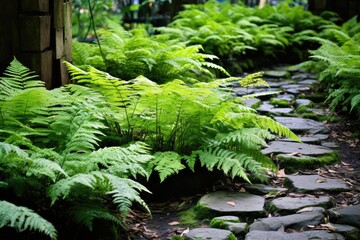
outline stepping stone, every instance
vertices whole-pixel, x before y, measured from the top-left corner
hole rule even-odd
[[[256,221],[250,225],[250,231],[258,230],[265,231],[278,231],[281,227],[293,229],[297,231],[309,229],[308,225],[318,225],[324,221],[324,215],[319,212],[304,212],[306,213],[295,214],[284,216],[279,217],[263,218]]]
[[[325,124],[315,121],[311,119],[300,118],[292,117],[275,117],[274,119],[278,122],[287,127],[296,133],[314,133],[312,134],[319,133],[326,133],[329,131]]]
[[[301,136],[298,135],[299,139],[300,137],[301,142],[305,143],[314,144],[318,144],[322,143],[320,142],[329,138],[329,135],[327,134],[312,134],[310,135],[305,135]],[[294,140],[285,138],[280,140],[285,141],[289,141],[294,142]]]
[[[245,238],[245,240],[306,240],[310,239],[333,240],[345,240],[345,239],[342,235],[335,233],[329,233],[325,231],[317,231],[297,232],[291,233],[276,231],[259,231],[255,230],[257,231],[252,231],[247,234]]]
[[[308,85],[309,86],[317,82],[317,80],[311,79],[306,79],[308,80],[299,81],[298,84],[304,85]]]
[[[291,108],[276,108],[267,101],[266,101],[262,103],[258,109],[257,107],[257,111],[261,113],[269,113],[273,115],[277,115],[277,116],[291,113],[294,110]]]
[[[271,80],[267,81],[269,85],[269,86],[273,88],[274,87],[280,87],[285,84],[292,84],[295,82],[291,81],[275,81],[275,82]]]
[[[267,194],[271,192],[280,192],[289,190],[287,188],[275,187],[262,184],[245,184],[244,187],[247,191],[253,194]]]
[[[212,219],[210,223],[210,227],[214,228],[225,229],[230,231],[234,233],[235,234],[245,233],[247,229],[248,225],[247,223],[241,223],[238,217],[232,216],[223,216],[221,217],[216,217]]]
[[[305,99],[296,99],[295,101],[295,105],[298,106],[302,106],[309,107],[313,105],[313,102],[311,100]]]
[[[279,212],[277,213],[283,214],[294,213],[300,209],[305,207],[316,206],[322,206],[326,208],[333,206],[333,201],[327,196],[322,196],[318,197],[283,197],[272,200],[270,203],[269,209],[273,212]]]
[[[320,192],[324,191],[329,192],[337,192],[346,191],[350,190],[349,186],[346,183],[346,182],[340,179],[326,178],[316,175],[301,175],[295,176],[288,175],[286,178],[285,184],[289,185],[295,189],[295,191],[302,192]]]
[[[264,206],[265,200],[263,197],[246,193],[218,191],[216,192],[210,193],[202,197],[198,202],[196,210],[199,216],[205,218],[211,218],[211,216],[228,215],[233,215],[241,217],[255,217],[264,216]]]
[[[355,227],[360,228],[360,204],[359,204],[351,206],[335,208],[331,209],[328,211],[331,223],[332,222],[350,225]]]
[[[211,228],[197,228],[190,230],[188,233],[184,234],[185,238],[186,239],[199,240],[197,239],[216,240],[225,240],[236,239],[236,238],[232,232],[228,230],[217,229]]]
[[[321,145],[322,146],[330,148],[337,149],[338,148],[338,144],[334,142],[330,142],[326,141],[327,142],[322,142]]]
[[[261,101],[260,99],[256,98],[253,98],[244,100],[243,101],[246,107],[255,108],[256,108],[260,105]]]
[[[352,226],[340,224],[329,223],[329,230],[342,234],[347,239],[352,240],[356,240],[360,239],[360,230],[357,228]]]
[[[298,74],[293,74],[291,77],[291,79],[300,80],[308,78],[308,74],[306,73],[296,73]]]
[[[320,156],[334,153],[334,150],[321,146],[303,143],[294,142],[286,141],[273,141],[268,144],[268,148],[263,149],[262,152],[265,154],[279,153],[292,154],[300,154],[308,156]]]
[[[271,70],[273,71],[266,71],[264,72],[264,76],[268,77],[277,78],[286,78],[290,76],[289,72],[285,71],[277,71]]]

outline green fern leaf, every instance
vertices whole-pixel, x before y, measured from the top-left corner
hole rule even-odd
[[[57,232],[55,228],[52,224],[30,209],[25,207],[17,206],[9,202],[5,201],[0,201],[0,228],[7,226],[14,228],[18,231],[30,230],[34,230],[44,234],[48,236],[53,240],[57,239]]]

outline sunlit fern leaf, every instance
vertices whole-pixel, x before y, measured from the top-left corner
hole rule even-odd
[[[48,221],[36,213],[32,210],[28,208],[20,206],[17,206],[9,202],[5,201],[0,201],[0,228],[6,227],[10,227],[14,228],[18,231],[22,231],[26,230],[35,231],[39,232],[48,236],[53,240],[57,239],[57,232],[53,224]]]
[[[28,68],[23,65],[15,58],[14,59],[7,68],[3,74],[4,76],[0,78],[0,100],[5,97],[12,95],[16,91],[30,89],[35,88],[39,88],[43,89],[45,85],[41,80],[37,80],[37,76]]]
[[[80,186],[84,188],[93,189],[96,181],[96,179],[93,174],[77,174],[71,177],[62,179],[58,181],[49,187],[47,193],[51,200],[51,204],[53,205],[57,201],[60,199],[66,199],[72,192],[72,188],[78,186]]]
[[[126,177],[132,177],[136,178],[137,175],[141,175],[148,178],[149,176],[148,172],[143,168],[153,157],[149,152],[149,147],[145,144],[138,142],[137,143],[131,144],[127,147],[111,147],[100,149],[91,153],[89,157],[90,161],[103,168],[106,168],[106,172],[113,174],[117,176]]]
[[[117,205],[117,207],[122,214],[126,216],[129,212],[133,203],[137,203],[142,207],[149,213],[151,212],[149,208],[145,202],[140,196],[140,192],[145,192],[150,193],[148,189],[142,185],[130,179],[124,178],[120,178],[114,175],[107,174],[103,177],[109,179],[111,185],[111,189],[106,193],[111,195],[113,199],[113,203]]]
[[[45,176],[47,177],[54,182],[55,182],[59,175],[60,174],[65,175],[63,176],[68,176],[66,172],[56,163],[47,159],[39,158],[35,158],[37,159],[32,159],[32,161],[28,163],[30,164],[24,169],[26,172],[26,176],[29,177],[38,177]]]
[[[11,144],[3,142],[0,142],[0,155],[3,159],[4,156],[9,154],[13,152],[17,155],[23,157],[28,157],[28,154],[23,150],[18,147],[18,146]]]
[[[185,167],[181,162],[182,158],[178,153],[169,151],[167,152],[156,152],[154,155],[154,159],[148,164],[147,168],[150,173],[150,174],[154,171],[158,172],[160,179],[161,183],[162,182],[168,177],[172,175],[176,174],[181,170],[185,168]]]

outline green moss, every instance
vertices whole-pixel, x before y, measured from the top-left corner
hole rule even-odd
[[[195,208],[196,216],[199,219],[211,219],[217,216],[217,214],[213,211],[207,208],[206,205],[201,204],[197,204]]]
[[[236,236],[232,233],[230,234],[228,239],[231,240],[237,240]]]
[[[291,103],[289,101],[284,99],[273,98],[269,101],[271,102],[269,103],[277,107],[287,107],[291,106]]]
[[[326,121],[335,123],[337,122],[341,122],[343,119],[339,117],[333,116],[320,115],[315,113],[302,113],[302,117],[305,118],[307,118],[322,122],[322,121]]]
[[[327,96],[325,95],[327,94],[321,93],[312,93],[310,94],[301,94],[297,97],[299,98],[303,98],[311,100],[312,102],[319,103],[324,102]]]
[[[182,225],[184,225],[190,227],[196,227],[200,226],[200,219],[198,216],[196,209],[197,207],[195,206],[187,210],[183,211],[182,211],[178,214],[181,226]]]
[[[296,109],[296,112],[301,114],[306,112],[308,109],[308,107],[303,105],[302,106],[298,106]]]
[[[346,237],[346,239],[351,240],[356,240],[360,239],[360,231],[358,230],[353,230],[355,231],[351,231],[346,233],[340,233]]]
[[[251,108],[255,109],[259,108],[262,103],[262,101],[258,101],[258,102],[252,105]]]
[[[306,156],[292,156],[284,154],[281,154],[276,157],[278,163],[280,167],[280,168],[284,168],[286,169],[288,173],[293,173],[299,170],[306,170],[315,169],[323,166],[332,164],[338,161],[339,157],[338,153],[337,152],[333,152],[333,153],[326,154],[318,157]]]
[[[210,227],[214,228],[227,229],[228,229],[228,224],[226,224],[230,222],[233,223],[237,223],[241,222],[237,219],[238,220],[229,220],[223,219],[213,218],[210,223]]]

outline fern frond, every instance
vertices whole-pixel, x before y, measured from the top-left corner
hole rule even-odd
[[[359,107],[360,101],[360,94],[356,94],[358,95],[353,96],[351,100],[351,107],[350,111],[351,111],[355,108]]]
[[[148,172],[144,168],[145,165],[154,158],[149,152],[149,146],[143,143],[137,142],[138,143],[131,144],[127,147],[111,147],[100,149],[91,153],[89,157],[91,163],[106,169],[105,171],[114,175],[122,177],[135,177],[139,174],[148,178],[149,176]]]
[[[32,210],[28,208],[20,206],[17,206],[9,202],[5,201],[0,201],[0,228],[7,226],[14,228],[18,231],[22,231],[26,230],[35,231],[42,233],[50,237],[51,239],[56,240],[57,238],[57,232],[54,226],[48,221],[36,213]]]
[[[28,68],[23,65],[15,58],[14,59],[7,68],[4,73],[4,77],[0,77],[0,100],[5,97],[13,95],[15,91],[37,88],[44,89],[45,83],[40,80],[36,80],[37,76]]]
[[[149,163],[147,168],[150,173],[155,170],[159,173],[160,181],[162,182],[168,177],[179,172],[181,170],[185,168],[185,167],[181,162],[182,157],[177,153],[168,151],[169,152],[156,152],[154,155],[154,159]]]
[[[70,210],[69,214],[75,221],[77,223],[86,226],[91,232],[93,229],[93,225],[95,220],[97,219],[101,219],[106,221],[111,222],[124,227],[124,222],[119,219],[120,218],[116,216],[112,214],[111,214],[110,210],[101,205],[97,202],[93,202],[87,201],[88,202],[81,203],[81,202],[76,204],[76,206],[72,207]]]

